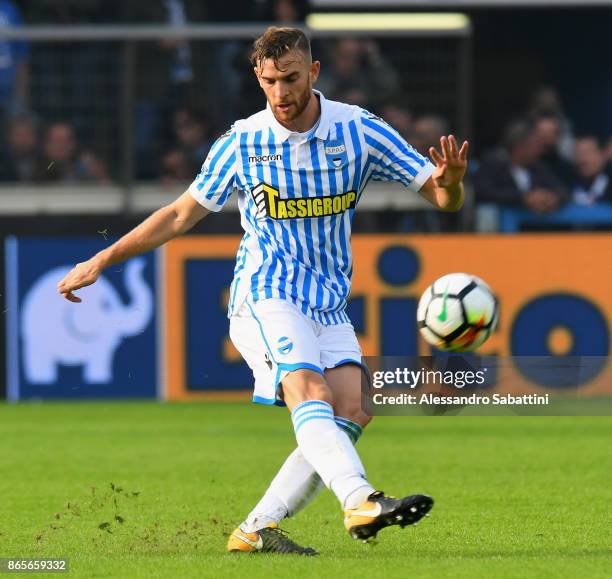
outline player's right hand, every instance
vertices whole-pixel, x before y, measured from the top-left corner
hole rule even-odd
[[[58,284],[58,291],[68,300],[75,303],[79,303],[83,300],[72,293],[76,290],[93,284],[98,278],[101,272],[101,268],[94,257],[88,261],[77,264]]]
[[[467,170],[468,163],[467,158],[469,143],[465,140],[460,149],[454,135],[440,137],[441,153],[434,147],[430,147],[429,151],[431,158],[437,166],[432,176],[434,182],[437,187],[446,189],[460,185]]]

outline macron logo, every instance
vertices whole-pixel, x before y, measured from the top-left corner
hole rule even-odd
[[[278,161],[282,160],[282,154],[273,154],[271,155],[267,155],[249,156],[248,159],[249,164],[258,163],[268,162],[273,161]]]

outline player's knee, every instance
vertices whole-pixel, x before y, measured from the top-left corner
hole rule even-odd
[[[282,385],[285,401],[291,406],[304,401],[311,400],[321,400],[333,405],[333,395],[329,387],[322,376],[316,372],[306,369],[302,369],[289,373],[283,380]]]

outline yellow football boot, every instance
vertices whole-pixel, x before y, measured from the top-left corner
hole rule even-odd
[[[228,539],[227,548],[228,552],[260,552],[307,555],[318,555],[317,551],[309,547],[301,547],[289,539],[286,532],[280,529],[276,523],[272,523],[264,528],[252,533],[245,533],[239,527],[234,530]]]

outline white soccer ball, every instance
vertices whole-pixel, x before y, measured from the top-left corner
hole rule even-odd
[[[482,345],[496,328],[499,316],[498,302],[490,287],[481,279],[473,275],[464,273],[452,273],[439,278],[425,290],[419,302],[417,310],[417,323],[423,337],[431,345],[443,351],[471,351]]]

